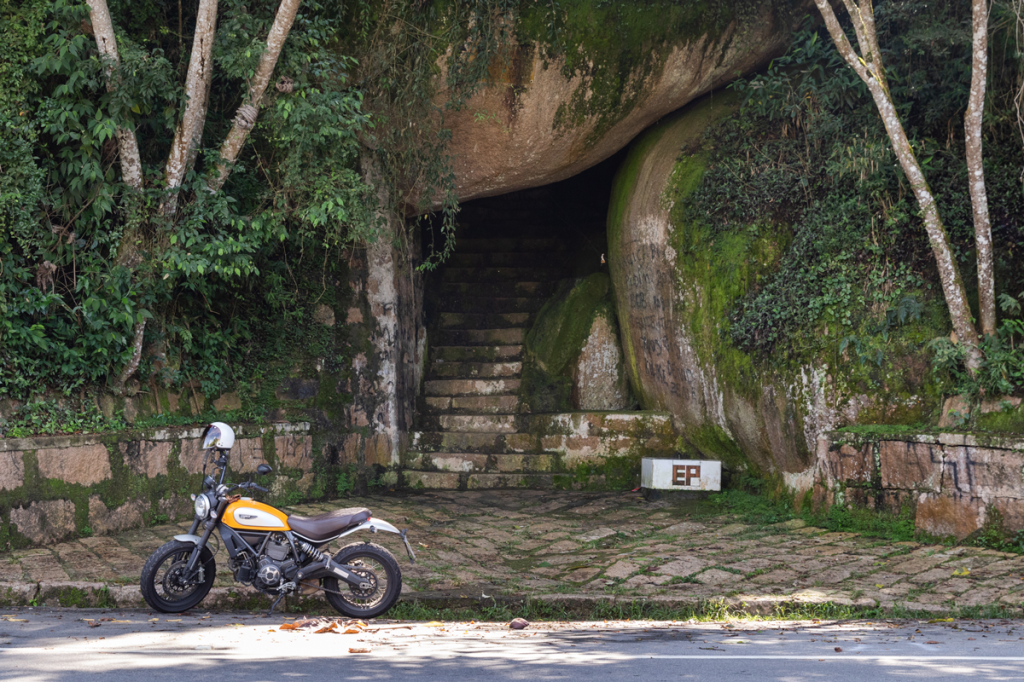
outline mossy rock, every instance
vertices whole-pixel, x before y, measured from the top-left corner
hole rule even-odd
[[[596,273],[575,282],[565,282],[539,312],[535,323],[526,340],[527,351],[539,369],[551,375],[563,375],[569,370],[572,361],[577,358],[588,336],[599,305],[607,297],[610,287],[610,277],[604,273]]]

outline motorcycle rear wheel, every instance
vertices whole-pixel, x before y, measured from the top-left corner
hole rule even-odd
[[[322,585],[327,591],[324,595],[333,608],[343,615],[352,618],[373,618],[381,615],[390,609],[401,594],[401,572],[396,559],[386,548],[370,543],[355,543],[342,548],[332,558],[335,563],[351,566],[372,583],[370,590],[362,591],[355,587],[331,577],[322,578]]]
[[[170,541],[155,551],[146,562],[142,571],[140,585],[142,595],[147,604],[155,610],[165,613],[181,613],[198,605],[210,591],[216,577],[216,566],[213,555],[208,546],[202,549],[199,559],[202,570],[199,580],[185,581],[181,578],[194,547],[193,543],[177,541]]]

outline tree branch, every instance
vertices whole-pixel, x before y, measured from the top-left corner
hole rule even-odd
[[[166,187],[172,192],[160,208],[165,215],[174,214],[177,202],[177,191],[195,160],[201,141],[207,110],[208,94],[213,72],[212,49],[215,38],[218,0],[200,0],[185,90],[188,99],[184,114],[176,129],[166,167]]]
[[[215,175],[207,183],[211,192],[219,191],[223,186],[257,118],[261,101],[277,63],[281,51],[296,16],[301,0],[282,0],[267,38],[267,47],[262,56],[251,83],[250,90],[246,99],[236,112],[232,128],[220,148],[220,158]]]
[[[90,17],[99,53],[106,63],[106,87],[109,92],[115,91],[117,87],[116,69],[120,64],[116,40],[106,0],[86,0],[90,10]],[[142,165],[136,137],[133,129],[119,125],[116,131],[122,176],[126,184],[140,192],[143,188]]]

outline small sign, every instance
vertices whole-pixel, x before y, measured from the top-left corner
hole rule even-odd
[[[644,458],[642,464],[641,487],[649,489],[664,490],[712,491],[721,491],[721,462],[712,460],[679,460]]]

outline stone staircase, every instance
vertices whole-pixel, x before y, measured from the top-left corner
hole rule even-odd
[[[562,240],[533,238],[458,239],[457,251],[438,274],[440,280],[427,295],[434,298],[428,367],[417,409],[417,426],[402,462],[402,476],[405,487],[432,489],[515,488],[571,488],[605,484],[606,458],[631,458],[672,448],[675,438],[668,415],[645,412],[607,413],[525,414],[519,399],[525,339],[538,311],[554,292],[559,281],[570,274]]]
[[[406,455],[405,474],[407,485],[432,488],[477,487],[500,487],[523,484],[522,475],[535,471],[547,462],[531,462],[539,455],[523,455],[524,450],[531,450],[528,435],[519,433],[521,424],[519,395],[525,339],[537,313],[554,291],[559,280],[567,276],[563,243],[559,240],[532,238],[496,238],[492,239],[459,239],[457,250],[440,273],[435,312],[437,318],[431,338],[430,356],[416,422],[421,429],[412,435],[411,451]],[[519,474],[513,482],[506,474]]]

